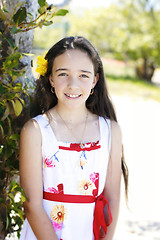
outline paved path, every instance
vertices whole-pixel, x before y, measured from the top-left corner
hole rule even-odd
[[[129,203],[130,211],[126,208],[123,192],[122,196],[119,220],[115,236],[115,240],[160,240],[160,192],[159,188],[160,180],[160,103],[151,100],[145,101],[142,99],[132,100],[127,97],[119,97],[115,96],[112,98],[116,109],[119,122],[122,130],[126,162],[129,168]],[[122,183],[122,192],[124,188]]]
[[[130,210],[128,210],[126,206],[123,192],[124,187],[122,182],[122,195],[121,200],[120,215],[114,240],[160,240],[160,192],[159,188],[160,182],[160,103],[151,100],[145,101],[142,99],[133,100],[127,97],[120,97],[114,96],[113,99],[114,104],[117,111],[118,119],[122,130],[126,162],[129,168],[129,204]],[[16,238],[12,238],[12,240],[16,240]]]

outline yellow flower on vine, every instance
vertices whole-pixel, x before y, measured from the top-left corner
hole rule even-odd
[[[36,73],[37,71],[40,75],[45,76],[46,72],[47,72],[48,62],[43,56],[38,56],[37,59],[37,63],[38,67],[36,69]]]

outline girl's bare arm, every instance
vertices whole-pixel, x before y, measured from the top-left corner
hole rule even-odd
[[[111,126],[111,146],[109,162],[107,173],[106,182],[104,192],[105,197],[108,199],[109,204],[113,220],[111,225],[108,228],[106,237],[102,239],[104,240],[112,240],[114,235],[118,218],[119,212],[120,195],[121,175],[122,171],[121,170],[121,162],[122,144],[122,140],[121,131],[119,125],[115,122],[112,121]],[[105,209],[105,213],[106,221],[107,223],[109,221],[109,217],[107,211],[107,209]]]
[[[55,232],[52,226],[51,222],[42,205],[43,192],[42,171],[41,136],[40,130],[38,125],[36,121],[31,120],[25,124],[21,132],[20,145],[20,177],[21,185],[24,189],[25,192],[28,199],[24,204],[25,212],[26,216],[35,235],[38,240],[45,240],[43,239],[52,240],[58,240]]]

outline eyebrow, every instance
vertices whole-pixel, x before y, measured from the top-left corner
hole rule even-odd
[[[62,71],[68,71],[70,69],[64,68],[59,68],[55,70],[55,72]],[[87,73],[92,74],[92,72],[85,70],[78,70],[84,73]]]
[[[92,74],[92,72],[85,70],[79,70],[82,72]]]
[[[62,71],[67,71],[69,69],[63,68],[59,68],[55,70],[55,72]]]

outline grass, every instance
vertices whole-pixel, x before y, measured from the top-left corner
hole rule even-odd
[[[133,77],[121,76],[110,75],[106,75],[106,78],[109,91],[112,96],[112,94],[122,96],[128,96],[135,99],[136,98],[142,98],[147,100],[150,99],[160,102],[160,86],[156,86],[155,84]]]

